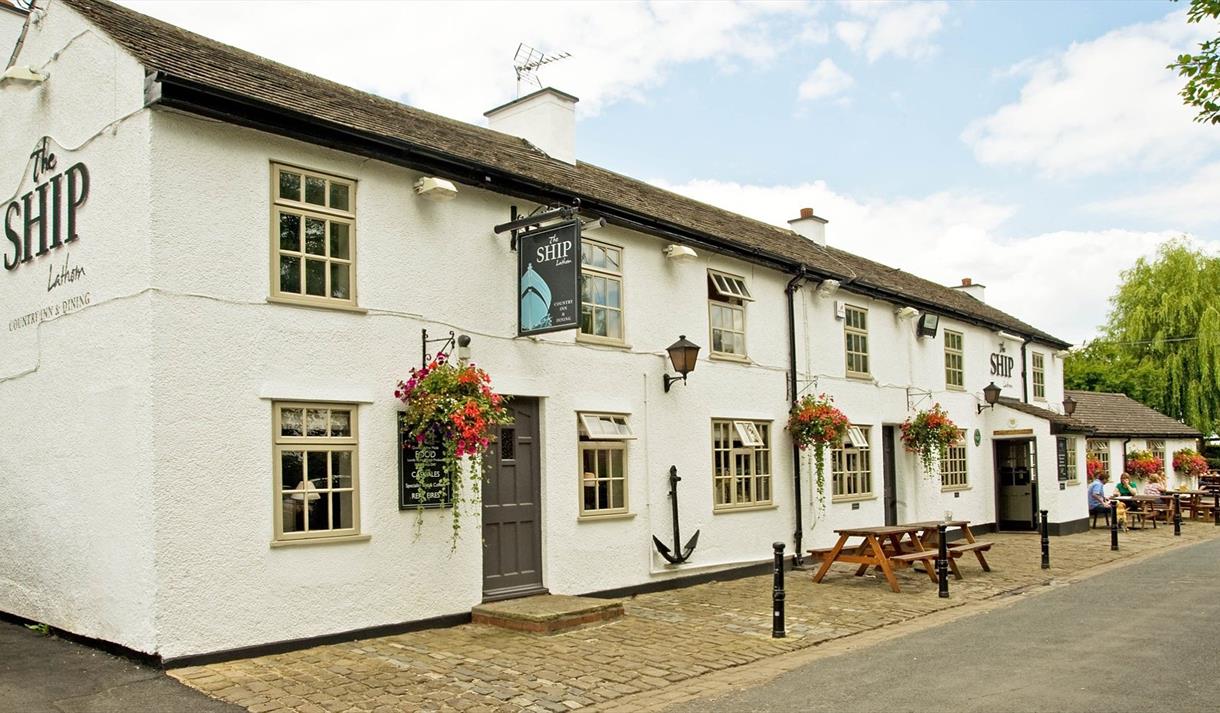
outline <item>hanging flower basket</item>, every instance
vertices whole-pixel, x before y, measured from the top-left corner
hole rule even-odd
[[[1106,465],[1102,460],[1095,458],[1087,458],[1086,463],[1086,469],[1088,477],[1091,480],[1106,472]]]
[[[809,395],[805,396],[792,407],[786,428],[801,451],[812,448],[816,467],[816,489],[820,514],[825,512],[824,485],[824,448],[828,445],[838,445],[847,433],[850,421],[845,414],[834,406],[833,399],[825,394],[821,394],[816,397]]]
[[[926,478],[935,477],[935,468],[942,450],[955,442],[959,436],[959,428],[948,416],[939,404],[934,404],[931,409],[919,412],[907,419],[901,426],[901,436],[905,449],[918,455]]]
[[[1126,472],[1139,479],[1144,479],[1151,475],[1164,473],[1164,460],[1155,456],[1148,450],[1136,450],[1128,453],[1125,468]]]
[[[1194,450],[1187,448],[1175,452],[1172,461],[1175,472],[1179,474],[1194,477],[1207,474],[1209,467],[1206,458]]]
[[[502,397],[492,391],[489,374],[472,364],[452,364],[443,353],[421,369],[412,368],[407,382],[400,381],[394,393],[407,407],[400,413],[400,425],[407,435],[421,445],[428,441],[441,443],[443,472],[449,475],[452,494],[452,547],[456,548],[461,526],[462,505],[478,503],[482,469],[482,457],[491,440],[493,427],[510,422]],[[417,526],[423,519],[423,505],[417,509]],[[418,482],[419,486],[425,489],[436,484]],[[418,470],[415,478],[424,478]]]

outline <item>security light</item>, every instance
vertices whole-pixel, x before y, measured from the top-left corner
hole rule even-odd
[[[895,310],[895,315],[902,320],[909,320],[914,318],[920,314],[918,309],[909,306],[905,306]]]
[[[415,193],[425,199],[438,202],[451,200],[457,196],[459,189],[449,180],[433,177],[425,177],[418,180],[414,185]]]
[[[827,279],[820,283],[816,290],[816,296],[825,298],[833,295],[840,288],[840,281],[832,279]]]
[[[664,248],[663,253],[666,258],[674,262],[683,262],[691,260],[697,257],[696,251],[689,247],[675,244],[670,244]]]
[[[45,82],[49,75],[38,71],[28,66],[19,66],[15,65],[5,69],[2,75],[0,75],[0,84],[9,83],[9,82],[23,84],[39,84]]]
[[[936,336],[939,323],[939,315],[924,312],[920,317],[917,327],[917,335],[921,337],[925,336],[932,337]]]

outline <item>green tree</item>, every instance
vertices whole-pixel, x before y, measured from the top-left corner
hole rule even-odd
[[[1066,366],[1065,381],[1070,387],[1123,392],[1208,434],[1220,426],[1220,259],[1191,248],[1183,239],[1162,244],[1155,259],[1140,258],[1132,268],[1124,272],[1117,293],[1111,298],[1112,308],[1102,339],[1071,355]]]
[[[1180,76],[1188,80],[1181,92],[1186,104],[1195,107],[1199,110],[1196,121],[1220,125],[1220,36],[1203,42],[1199,46],[1197,54],[1183,54],[1168,68],[1177,70]],[[1188,23],[1199,23],[1209,18],[1214,19],[1220,18],[1220,0],[1192,0],[1187,15]]]

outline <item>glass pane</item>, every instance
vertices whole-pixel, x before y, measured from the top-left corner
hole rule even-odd
[[[349,187],[345,184],[332,182],[330,186],[330,207],[340,210],[349,210]]]
[[[304,470],[303,472],[304,454],[300,451],[281,451],[281,489],[286,490],[298,490],[303,488]]]
[[[597,305],[606,305],[606,282],[605,278],[597,277],[592,277],[589,279],[591,290],[589,301]]]
[[[325,180],[320,178],[310,177],[306,177],[305,186],[305,202],[312,203],[320,206],[325,205]]]
[[[623,463],[624,451],[620,450],[609,451],[610,461],[610,469],[608,475],[614,478],[623,478]]]
[[[348,451],[335,451],[331,453],[331,462],[332,488],[350,488],[354,486],[352,475],[352,452]]]
[[[330,412],[330,435],[338,437],[351,437],[351,412],[347,410],[335,409]]]
[[[742,332],[744,331],[744,311],[740,310],[732,310],[733,320],[733,328],[735,331]]]
[[[606,311],[606,336],[618,339],[621,339],[623,335],[622,332],[621,313],[613,310]]]
[[[625,481],[621,480],[615,480],[610,482],[611,498],[610,507],[615,508],[621,508],[625,506],[625,497],[624,493],[625,485]]]
[[[616,249],[606,249],[606,268],[616,271],[619,271],[621,266],[620,251]]]
[[[306,435],[312,437],[323,437],[328,435],[328,418],[326,410],[318,409],[308,409],[306,418],[307,424],[307,431]]]
[[[348,264],[340,263],[330,263],[331,279],[331,297],[339,299],[350,299],[349,271],[350,268]]]
[[[592,308],[588,306],[584,306],[582,309],[580,331],[585,334],[593,334],[593,323]]]
[[[581,302],[588,303],[592,301],[591,295],[592,295],[591,279],[588,275],[582,274],[580,288],[581,286]]]
[[[608,461],[609,455],[608,450],[596,450],[597,456],[597,469],[596,471],[600,477],[606,477],[610,470]]]
[[[307,488],[326,489],[329,487],[328,468],[328,452],[324,451],[306,451],[306,457],[307,477],[309,481]]]
[[[301,269],[301,259],[297,257],[281,255],[280,260],[280,292],[300,294],[301,290],[301,277],[300,273]]]
[[[302,429],[302,423],[303,413],[302,409],[296,408],[287,408],[281,410],[281,435],[288,436],[300,436],[303,434]]]
[[[602,309],[598,309],[594,311],[593,318],[593,329],[592,333],[599,336],[606,336],[606,311]]]
[[[326,221],[313,218],[305,218],[305,249],[307,253],[315,255],[325,255],[325,231]]]
[[[296,495],[284,495],[282,499],[282,528],[285,533],[296,532],[303,530],[303,502],[298,499]]]
[[[606,286],[607,290],[606,299],[606,304],[613,307],[621,307],[621,283],[617,280],[606,280]]]
[[[306,294],[318,296],[325,296],[326,262],[321,260],[308,260],[306,263]]]
[[[279,178],[279,194],[281,198],[300,201],[301,182],[301,178],[300,174],[282,171]]]
[[[712,350],[718,352],[724,352],[725,349],[723,337],[723,332],[714,328],[712,331]]]
[[[350,259],[349,254],[349,236],[350,230],[348,224],[337,222],[330,222],[330,256],[343,259]]]
[[[292,214],[281,213],[279,218],[280,224],[280,249],[300,252],[300,217]]]
[[[515,459],[515,429],[511,428],[502,428],[500,435],[500,454],[501,460],[507,461]]]
[[[332,512],[332,529],[352,529],[354,525],[353,500],[354,492],[349,491],[345,492],[337,493],[331,495]]]

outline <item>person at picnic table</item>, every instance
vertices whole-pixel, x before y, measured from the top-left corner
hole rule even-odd
[[[1130,497],[1138,494],[1137,486],[1131,481],[1131,477],[1129,473],[1123,472],[1120,478],[1120,482],[1116,485],[1117,494],[1121,496]]]
[[[1109,510],[1109,499],[1106,497],[1104,488],[1105,484],[1108,480],[1108,474],[1100,473],[1090,484],[1088,490],[1088,495],[1089,511],[1091,515],[1103,514],[1108,516]]]
[[[1162,482],[1162,476],[1153,474],[1148,476],[1148,480],[1144,487],[1144,495],[1164,495],[1164,488]]]

